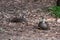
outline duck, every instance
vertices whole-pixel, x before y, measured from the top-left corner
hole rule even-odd
[[[42,17],[42,19],[38,24],[38,29],[46,30],[50,29],[47,22],[46,21],[44,17]]]

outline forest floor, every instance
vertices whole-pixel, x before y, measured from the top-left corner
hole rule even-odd
[[[33,5],[33,3],[30,4],[28,3],[28,4],[26,3],[27,5],[24,5],[23,4],[20,6],[20,1],[17,1],[17,2],[15,1],[14,3],[13,1],[8,1],[6,2],[6,0],[5,1],[0,1],[1,4],[0,4],[0,40],[60,40],[60,23],[55,24],[55,18],[52,17],[51,15],[48,14],[50,12],[46,11],[47,10],[47,7],[44,8],[42,8],[43,6],[41,7],[39,6],[35,8],[36,5]],[[40,29],[37,29],[39,27],[37,26],[41,18],[41,16],[44,16],[47,22],[48,22],[50,29],[50,30],[40,30]],[[27,22],[24,23],[21,23],[21,22],[12,22],[8,20],[12,19],[17,16],[17,17],[24,16],[26,18]],[[38,3],[38,5],[40,4]],[[32,4],[33,6],[31,6]],[[34,10],[33,8],[35,8]],[[34,7],[32,8],[32,7]],[[39,2],[39,1],[38,1]],[[28,5],[29,4],[29,5]],[[21,6],[22,6],[22,7]],[[26,8],[27,7],[27,8]],[[40,8],[39,7],[40,7]],[[22,9],[21,8],[22,8]],[[21,11],[22,10],[22,11]]]

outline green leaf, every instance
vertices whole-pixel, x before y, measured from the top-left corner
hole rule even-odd
[[[60,6],[55,6],[47,8],[50,10],[51,14],[57,18],[60,18]]]

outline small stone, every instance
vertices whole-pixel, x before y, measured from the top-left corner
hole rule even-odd
[[[44,35],[47,36],[48,36],[48,34]]]
[[[60,19],[59,20],[58,18],[57,23],[60,23]]]

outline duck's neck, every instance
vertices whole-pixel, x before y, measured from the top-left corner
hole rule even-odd
[[[47,21],[43,18],[42,21],[44,23]]]

